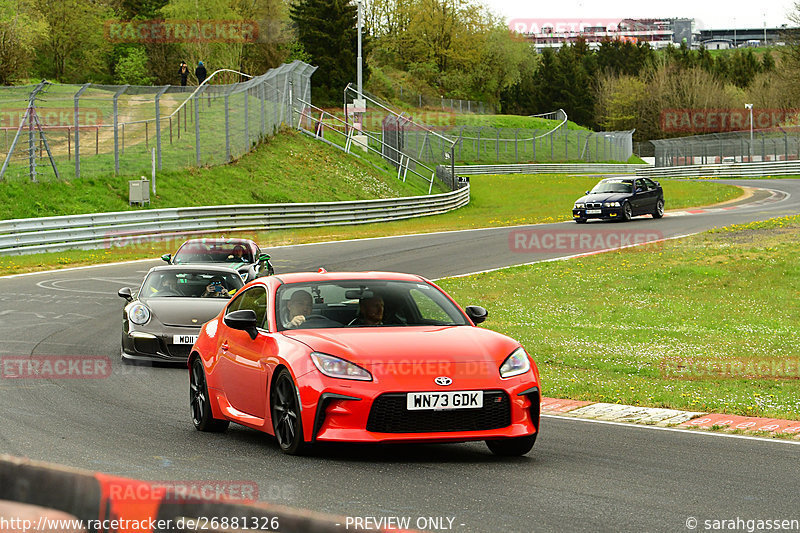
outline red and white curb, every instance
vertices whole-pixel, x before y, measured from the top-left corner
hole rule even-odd
[[[628,405],[559,399],[546,397],[542,399],[541,410],[542,414],[556,415],[615,422],[640,424],[664,427],[673,427],[689,429],[706,429],[766,433],[772,435],[792,436],[796,439],[800,439],[800,421],[697,412],[660,408],[641,407]]]
[[[745,208],[755,207],[767,204],[778,202],[787,199],[791,195],[788,193],[772,189],[759,188],[758,190],[768,191],[771,195],[758,201],[747,202],[735,205],[714,207],[689,209],[665,212],[664,216],[668,217],[685,216],[710,213],[716,213]]]

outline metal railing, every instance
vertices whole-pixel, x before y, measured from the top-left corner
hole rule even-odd
[[[588,174],[634,174],[650,169],[649,165],[602,163],[571,163],[551,164],[544,163],[540,164],[483,165],[459,165],[455,166],[456,175],[503,174],[540,174],[549,173]]]
[[[332,225],[343,225],[390,221],[444,213],[468,204],[470,188],[466,186],[455,191],[427,196],[341,202],[242,205],[178,208],[22,219],[0,221],[0,255],[16,255],[79,249],[93,249],[131,244],[171,236],[235,230],[240,231],[259,231]]]
[[[728,177],[732,178],[743,177],[760,177],[800,175],[800,161],[779,161],[775,162],[733,163],[664,167],[651,167],[638,171],[639,175],[653,178],[660,177]]]

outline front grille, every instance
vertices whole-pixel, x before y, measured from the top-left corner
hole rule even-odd
[[[406,393],[391,393],[380,395],[373,403],[367,423],[367,430],[372,432],[395,433],[413,433],[490,430],[509,426],[511,422],[510,400],[504,391],[494,390],[483,392],[483,407],[478,409],[426,410],[406,410]]]
[[[169,356],[177,358],[188,358],[192,345],[190,344],[171,344],[167,343],[167,347],[169,351]]]
[[[586,207],[589,208],[601,208],[603,204],[598,202],[599,203],[586,203]]]

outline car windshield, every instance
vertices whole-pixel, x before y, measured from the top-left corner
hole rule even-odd
[[[602,181],[595,186],[589,193],[632,193],[632,185],[630,182],[614,181]]]
[[[276,299],[277,322],[279,330],[292,329],[308,329],[344,327],[399,326],[446,326],[469,325],[468,320],[456,305],[436,287],[424,282],[381,280],[342,280],[320,283],[297,283],[285,284],[278,288]]]
[[[210,296],[229,298],[243,286],[242,278],[234,272],[194,271],[169,270],[151,272],[144,281],[139,294],[139,298],[184,297],[196,298]]]
[[[253,263],[254,260],[251,248],[243,244],[228,243],[196,242],[192,242],[184,245],[177,251],[172,263],[179,264],[202,263]]]

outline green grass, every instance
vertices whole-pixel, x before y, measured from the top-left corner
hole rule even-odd
[[[455,117],[455,125],[481,126],[499,128],[516,128],[546,130],[550,130],[559,125],[560,121],[545,119],[538,117],[532,117],[516,115],[486,115],[464,114],[457,114]],[[567,121],[567,127],[572,130],[591,131],[571,121]]]
[[[520,340],[540,366],[544,394],[552,397],[789,419],[800,419],[800,323],[797,319],[800,314],[800,215],[713,231],[684,239],[565,261],[545,263],[441,281],[442,286],[463,304],[484,304],[491,313],[485,326]],[[777,370],[783,379],[768,376]],[[722,369],[713,375],[703,369]]]
[[[287,132],[271,138],[255,151],[228,165],[161,172],[157,176],[157,195],[151,198],[150,208],[240,204],[354,200],[427,194],[427,186],[414,186],[415,181],[402,182],[331,147],[295,132]],[[0,219],[21,218],[143,209],[128,206],[128,181],[131,177],[116,177],[108,175],[60,181],[52,180],[36,183],[20,180],[0,181]]]
[[[595,177],[559,175],[507,175],[503,176],[477,176],[471,178],[471,200],[468,206],[446,214],[379,224],[326,227],[239,234],[244,237],[253,238],[264,248],[281,245],[439,231],[553,222],[571,220],[571,208],[575,199],[599,180]],[[138,246],[94,251],[75,251],[0,258],[0,274],[9,274],[40,269],[154,257],[174,251],[181,242],[168,241],[143,244]],[[662,180],[669,209],[712,204],[735,198],[741,194],[741,188],[715,183],[680,180]],[[317,201],[322,199],[309,187],[310,196],[298,201]],[[280,270],[280,253],[274,253],[276,268]],[[286,170],[289,179],[297,178]],[[225,232],[230,237],[235,233]]]

